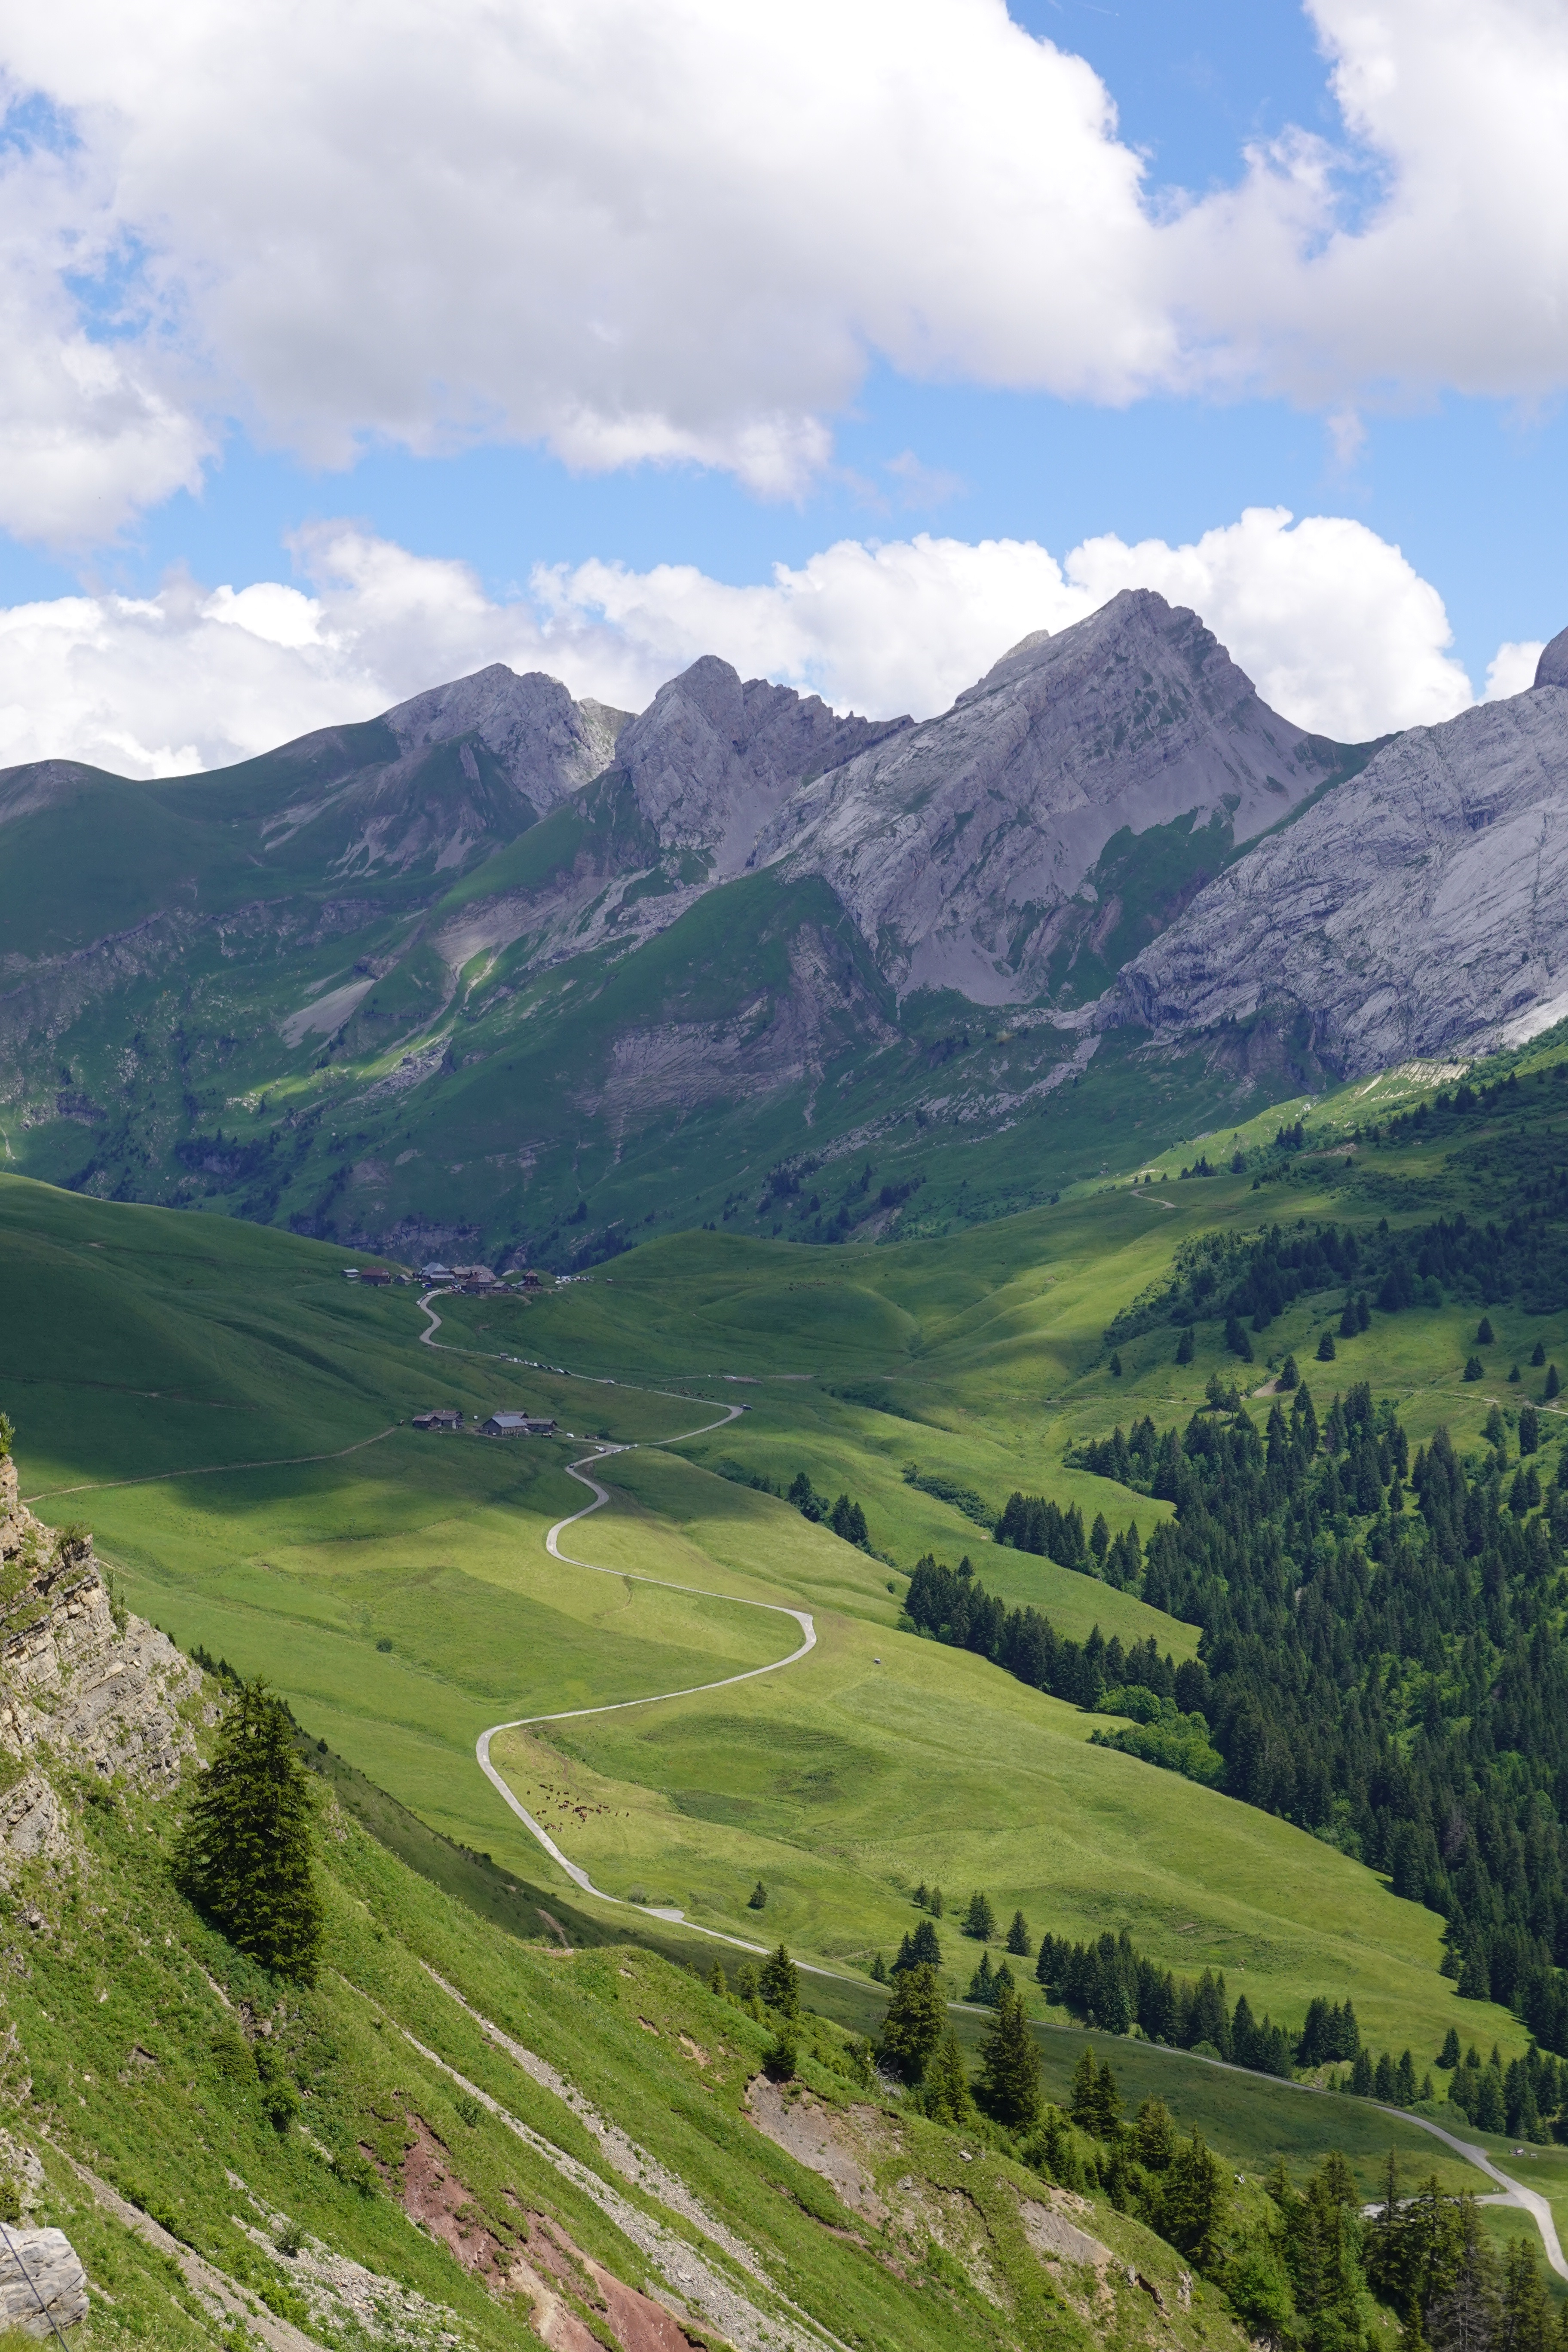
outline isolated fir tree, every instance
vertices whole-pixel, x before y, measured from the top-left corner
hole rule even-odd
[[[1038,2053],[1021,1994],[1010,1987],[1002,1990],[982,2049],[982,2080],[987,2107],[999,2122],[1016,2126],[1031,2125],[1038,2119],[1042,2102]]]
[[[945,1999],[934,1968],[921,1964],[897,1974],[879,2046],[879,2055],[908,2082],[919,2083],[947,2027]]]
[[[1476,1337],[1476,1341],[1479,1346],[1489,1347],[1494,1344],[1495,1335],[1489,1318],[1484,1314],[1478,1327]]]
[[[760,1911],[765,1907],[767,1898],[765,1887],[760,1880],[755,1885],[752,1894],[748,1898],[748,1907],[755,1911]]]
[[[944,1898],[940,1885],[933,1885],[930,1891],[926,1907],[933,1918],[941,1918],[944,1914]]]
[[[315,1979],[322,1943],[323,1912],[313,1865],[314,1789],[294,1749],[291,1727],[280,1706],[259,1680],[242,1685],[222,1725],[213,1761],[189,1808],[175,1853],[176,1879],[182,1893],[212,1918],[235,1947],[277,1974],[307,1984]]]
[[[1538,1369],[1543,1366],[1546,1360],[1543,1342],[1538,1339],[1532,1350],[1530,1360],[1531,1367]]]
[[[1479,1358],[1473,1354],[1466,1361],[1462,1377],[1466,1382],[1479,1381],[1484,1376],[1484,1367]]]
[[[763,1965],[759,1981],[760,1997],[771,2008],[788,2020],[797,2018],[801,2008],[798,1974],[784,1944],[781,1943]]]
[[[1450,2025],[1447,2032],[1443,2045],[1436,2063],[1440,2067],[1449,2070],[1457,2068],[1460,2063],[1461,2053],[1456,2028]]]
[[[1318,1361],[1334,1361],[1337,1352],[1334,1339],[1331,1330],[1325,1327],[1319,1342],[1316,1351]]]
[[[1015,1913],[1007,1933],[1005,1943],[1008,1954],[1026,1958],[1031,1955],[1033,1948],[1026,1923],[1020,1908]]]
[[[889,1979],[888,1969],[882,1953],[879,1951],[874,1956],[870,1969],[870,1974],[873,1981],[885,1985]]]
[[[1174,1360],[1177,1364],[1184,1366],[1189,1364],[1194,1360],[1195,1346],[1193,1329],[1190,1326],[1182,1330],[1178,1342]]]
[[[1556,1366],[1553,1363],[1548,1366],[1543,1390],[1544,1400],[1549,1402],[1556,1398],[1561,1389],[1561,1382]]]
[[[1287,1355],[1277,1382],[1278,1389],[1283,1392],[1290,1392],[1299,1388],[1300,1378],[1293,1354]]]
[[[995,1916],[988,1896],[977,1890],[971,1896],[963,1923],[963,1932],[967,1936],[987,1942],[994,1937],[996,1930]]]

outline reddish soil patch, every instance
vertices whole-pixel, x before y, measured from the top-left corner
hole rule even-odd
[[[465,2269],[499,2283],[510,2265],[511,2252],[488,2225],[468,2188],[453,2169],[449,2152],[420,2116],[410,2115],[408,2124],[416,2137],[404,2158],[401,2179],[405,2212],[448,2247]]]
[[[535,2212],[530,2214],[531,2234],[527,2268],[535,2272],[535,2326],[553,2352],[604,2352],[583,2322],[551,2292],[552,2287],[563,2288],[599,2314],[625,2352],[691,2352],[690,2340],[678,2320],[665,2306],[631,2287],[581,2251],[559,2222]]]

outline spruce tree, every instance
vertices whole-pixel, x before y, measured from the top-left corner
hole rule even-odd
[[[1191,1327],[1184,1328],[1178,1341],[1174,1360],[1178,1365],[1184,1366],[1192,1363],[1195,1352],[1194,1334]]]
[[[995,1915],[989,1899],[984,1893],[977,1891],[971,1895],[963,1924],[963,1932],[967,1936],[984,1941],[992,1940],[996,1931]]]
[[[1004,1989],[982,2048],[982,2077],[987,2107],[996,2119],[1014,2127],[1036,2123],[1042,2105],[1038,2054],[1022,1998],[1014,1989]]]
[[[1337,1353],[1334,1339],[1331,1330],[1325,1327],[1319,1342],[1316,1352],[1318,1360],[1326,1362],[1334,1360]]]
[[[1460,2063],[1461,2055],[1457,2029],[1451,2025],[1447,2030],[1442,2048],[1436,2063],[1442,2068],[1451,2070],[1457,2068]]]
[[[992,2006],[995,1999],[996,1989],[991,1968],[988,1950],[983,1949],[979,1963],[972,1977],[966,1997],[969,2003],[984,2006]]]
[[[760,1911],[765,1907],[767,1898],[765,1887],[760,1880],[755,1885],[752,1894],[748,1899],[748,1907],[755,1911]]]
[[[760,1994],[764,2002],[786,2019],[797,2018],[801,2010],[798,1974],[784,1944],[781,1943],[764,1963],[760,1975]]]
[[[1032,1954],[1032,1943],[1024,1916],[1019,1908],[1015,1913],[1006,1936],[1006,1951],[1014,1957],[1026,1958]]]
[[[1543,1390],[1544,1400],[1549,1402],[1556,1398],[1561,1389],[1561,1383],[1556,1366],[1553,1363],[1548,1366]]]
[[[973,2110],[963,2054],[955,2032],[948,2025],[926,2069],[920,2105],[929,2118],[957,2127],[971,2120]]]
[[[920,1922],[910,1938],[906,1939],[910,1944],[911,1959],[915,1965],[927,1965],[936,1969],[942,1963],[940,1943],[933,1922],[929,1917]]]
[[[1489,1347],[1494,1344],[1495,1335],[1489,1318],[1484,1314],[1478,1327],[1476,1339],[1478,1346]]]
[[[870,1972],[873,1981],[885,1985],[889,1979],[889,1971],[882,1953],[879,1950],[875,1955],[871,1964]]]
[[[1540,1369],[1546,1361],[1543,1342],[1538,1339],[1531,1355],[1530,1361],[1532,1368]]]
[[[1300,1386],[1300,1375],[1293,1354],[1288,1354],[1277,1381],[1279,1391],[1290,1392]]]
[[[324,1916],[313,1864],[314,1789],[295,1751],[289,1718],[260,1680],[243,1685],[223,1721],[212,1763],[190,1806],[176,1848],[175,1874],[181,1892],[213,1919],[233,1945],[275,1974],[303,1983],[313,1982],[320,1963]]]
[[[947,2027],[945,2003],[935,1969],[919,1965],[897,1975],[879,2045],[880,2054],[907,2082],[919,2083]]]
[[[725,1971],[721,1958],[716,1958],[707,1980],[709,1990],[720,1998],[727,1997],[728,1988]]]

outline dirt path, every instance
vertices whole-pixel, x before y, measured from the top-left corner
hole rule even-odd
[[[817,1640],[811,1612],[608,1568],[563,1551],[558,1540],[563,1531],[603,1508],[610,1500],[609,1492],[583,1467],[634,1447],[606,1445],[566,1466],[570,1475],[590,1490],[593,1499],[577,1512],[553,1524],[545,1536],[545,1548],[553,1558],[583,1570],[704,1599],[722,1601],[793,1619],[805,1637],[792,1653],[770,1664],[699,1685],[618,1702],[510,1720],[489,1727],[477,1742],[476,1754],[480,1768],[511,1811],[581,1890],[617,1907],[632,1907],[744,1950],[762,1951],[767,1948],[686,1921],[680,1908],[630,1905],[595,1886],[586,1871],[564,1854],[545,1829],[522,1805],[490,1759],[490,1741],[501,1731],[620,1711],[731,1686],[793,1666],[810,1653]],[[725,1406],[719,1420],[656,1444],[672,1444],[726,1425],[742,1412],[741,1406]]]

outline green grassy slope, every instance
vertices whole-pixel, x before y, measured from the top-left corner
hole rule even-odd
[[[1094,1720],[896,1629],[900,1577],[922,1550],[973,1557],[983,1580],[1081,1637],[1092,1624],[1189,1654],[1192,1630],[1050,1562],[997,1549],[961,1510],[906,1482],[907,1464],[945,1472],[997,1507],[1016,1484],[1104,1509],[1113,1527],[1161,1508],[1062,1465],[1068,1444],[1141,1412],[1184,1420],[1220,1356],[1173,1367],[1168,1332],[1128,1342],[1117,1381],[1102,1337],[1106,1317],[1160,1275],[1183,1237],[1279,1214],[1394,1219],[1488,1200],[1495,1152],[1551,1132],[1558,1095],[1531,1081],[1509,1118],[1405,1148],[1302,1155],[1258,1193],[1254,1139],[1237,1131],[1244,1172],[1197,1183],[1080,1189],[1054,1207],[925,1241],[816,1250],[699,1234],[652,1244],[529,1302],[443,1301],[445,1355],[422,1349],[416,1298],[342,1286],[334,1253],[227,1223],[100,1206],[18,1183],[0,1185],[8,1286],[4,1367],[35,1490],[369,1444],[333,1462],[105,1488],[47,1507],[91,1516],[136,1604],[181,1636],[277,1678],[305,1721],[435,1827],[546,1885],[552,1872],[474,1772],[471,1742],[488,1723],[704,1681],[783,1654],[775,1621],[551,1565],[542,1528],[585,1499],[561,1469],[571,1450],[379,1434],[431,1396],[545,1404],[577,1431],[664,1438],[717,1417],[699,1398],[746,1402],[744,1416],[673,1450],[617,1454],[601,1469],[614,1499],[567,1547],[613,1570],[812,1609],[822,1638],[808,1665],[744,1689],[497,1743],[524,1800],[572,1792],[565,1847],[613,1892],[672,1897],[699,1923],[745,1933],[744,1896],[763,1875],[774,1921],[804,1949],[856,1976],[910,1923],[905,1889],[921,1876],[1024,1908],[1037,1930],[1121,1927],[1179,1972],[1219,1964],[1255,2003],[1294,2024],[1311,1992],[1352,1990],[1372,2043],[1434,2056],[1454,2001],[1436,1969],[1438,1922],[1328,1846],[1224,1798],[1086,1743]],[[1384,1318],[1344,1349],[1332,1376],[1397,1394],[1413,1439],[1444,1420],[1472,1443],[1494,1386],[1459,1383],[1468,1318],[1448,1307]],[[783,1485],[804,1467],[820,1490],[861,1500],[879,1559],[854,1551],[743,1479]],[[1466,2003],[1465,2033],[1518,2050],[1522,2032],[1502,2011]],[[1307,1360],[1325,1309],[1307,1301],[1268,1336]],[[1498,1363],[1527,1351],[1525,1322],[1499,1308]],[[1568,1361],[1568,1319],[1532,1318],[1527,1330]],[[973,1958],[949,1935],[958,1990]]]
[[[240,2346],[269,2310],[335,2352],[365,2352],[375,2343],[505,2348],[551,2326],[547,2290],[603,2345],[635,2347],[622,2285],[682,2309],[689,2341],[867,2347],[1088,2346],[1082,2286],[1041,2264],[1020,2227],[1020,2202],[1049,2192],[981,2134],[963,2142],[858,2087],[832,2030],[807,2031],[798,2085],[819,2113],[852,2124],[888,2200],[882,2219],[854,2212],[753,2123],[747,2100],[772,2030],[647,1951],[623,1947],[566,1953],[521,1945],[413,1874],[334,1808],[321,1838],[329,1965],[313,1989],[279,1986],[235,1952],[172,1892],[167,1864],[173,1810],[121,1790],[86,1805],[64,1759],[55,1759],[73,1851],[10,1871],[16,1897],[0,1922],[9,1986],[3,2072],[11,2138],[42,2152],[46,2178],[27,2219],[66,2226],[87,2263],[95,2301],[87,2345]],[[1240,2343],[1218,2294],[1200,2284],[1190,2314],[1177,2302],[1178,2256],[1141,2227],[1097,2203],[1083,2217],[1119,2257],[1163,2286],[1177,2345]],[[188,2249],[228,2282],[238,2316],[225,2322],[181,2274]],[[170,2232],[157,2252],[88,2194],[94,2179]],[[1131,2321],[1140,2298],[1118,2271],[1105,2310]]]

